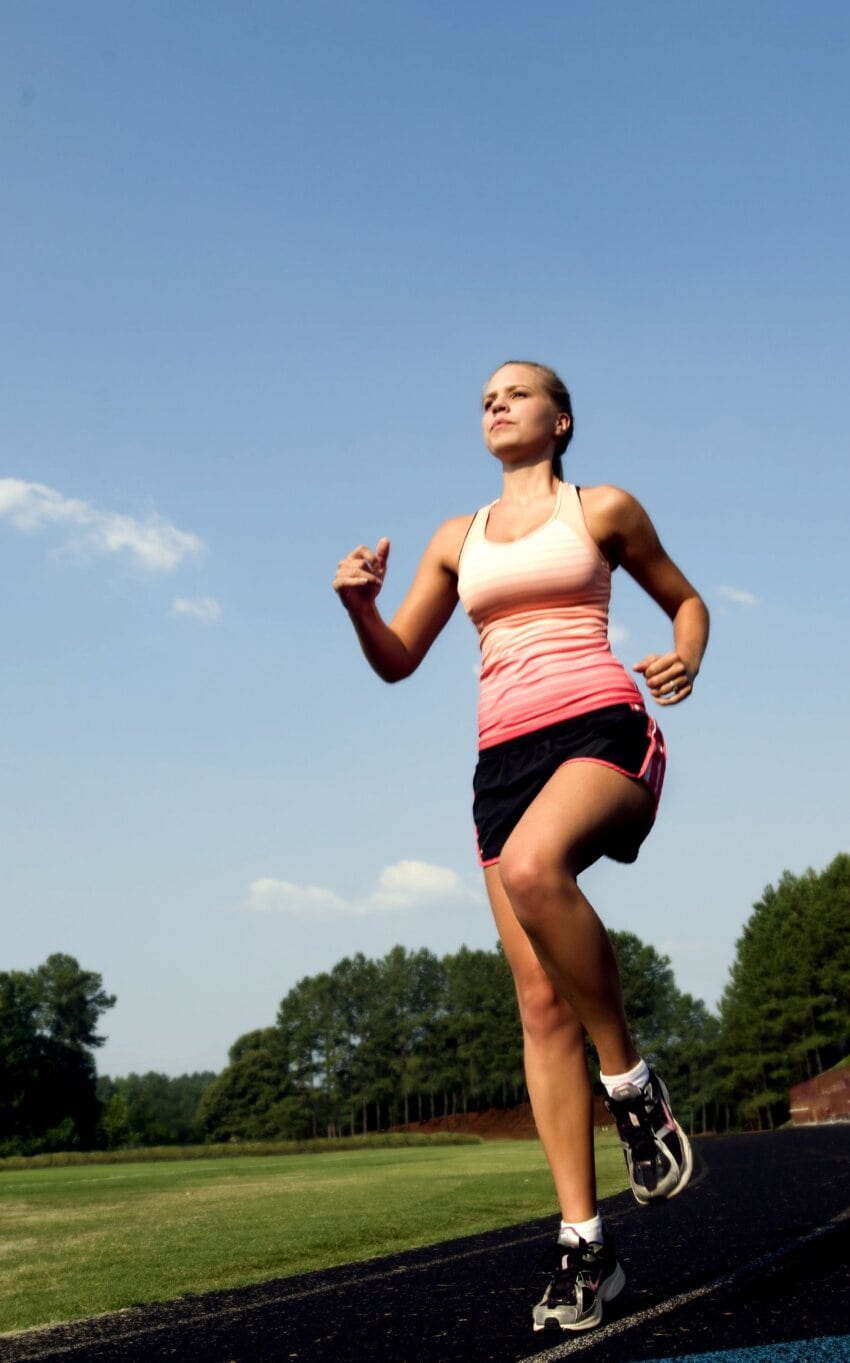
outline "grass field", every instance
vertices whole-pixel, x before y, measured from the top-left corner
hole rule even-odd
[[[537,1141],[505,1141],[466,1146],[434,1146],[298,1155],[8,1171],[0,1174],[0,1331],[9,1332],[194,1293],[237,1286],[364,1259],[556,1213],[552,1181]],[[626,1187],[624,1164],[616,1137],[602,1135],[596,1147],[602,1197]]]

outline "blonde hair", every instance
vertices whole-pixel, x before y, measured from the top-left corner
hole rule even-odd
[[[552,368],[534,361],[522,360],[507,360],[500,368],[510,365],[517,365],[533,369],[540,379],[545,390],[559,411],[567,414],[570,420],[567,431],[557,439],[553,458],[553,468],[557,477],[563,481],[563,463],[562,458],[572,438],[574,430],[574,421],[570,393],[558,374]]]

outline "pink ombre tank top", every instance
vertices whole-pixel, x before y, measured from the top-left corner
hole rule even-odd
[[[458,589],[460,599],[479,632],[482,656],[479,708],[479,745],[481,749],[602,707],[624,703],[643,709],[642,695],[621,663],[612,654],[608,639],[608,608],[610,596],[610,568],[586,527],[576,487],[561,482],[553,514],[547,522],[519,540],[509,543],[491,542],[485,537],[490,505],[475,515],[460,554]]]

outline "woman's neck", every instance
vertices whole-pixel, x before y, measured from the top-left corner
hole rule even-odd
[[[555,495],[559,482],[550,461],[546,460],[525,466],[503,466],[502,501],[520,504],[550,498]]]

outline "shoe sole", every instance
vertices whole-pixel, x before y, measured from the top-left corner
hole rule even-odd
[[[626,1283],[626,1275],[618,1262],[613,1272],[601,1286],[595,1300],[593,1310],[583,1320],[569,1323],[561,1321],[554,1311],[546,1316],[540,1323],[533,1321],[533,1328],[535,1332],[546,1330],[550,1331],[572,1332],[588,1330],[597,1327],[602,1321],[602,1302],[613,1300],[622,1290]]]
[[[690,1142],[678,1122],[674,1121],[674,1129],[679,1140],[683,1158],[683,1164],[680,1169],[680,1176],[672,1190],[668,1192],[656,1192],[648,1195],[645,1190],[637,1188],[632,1184],[632,1193],[639,1205],[648,1206],[655,1202],[668,1201],[675,1197],[688,1185],[693,1169],[693,1156]]]

